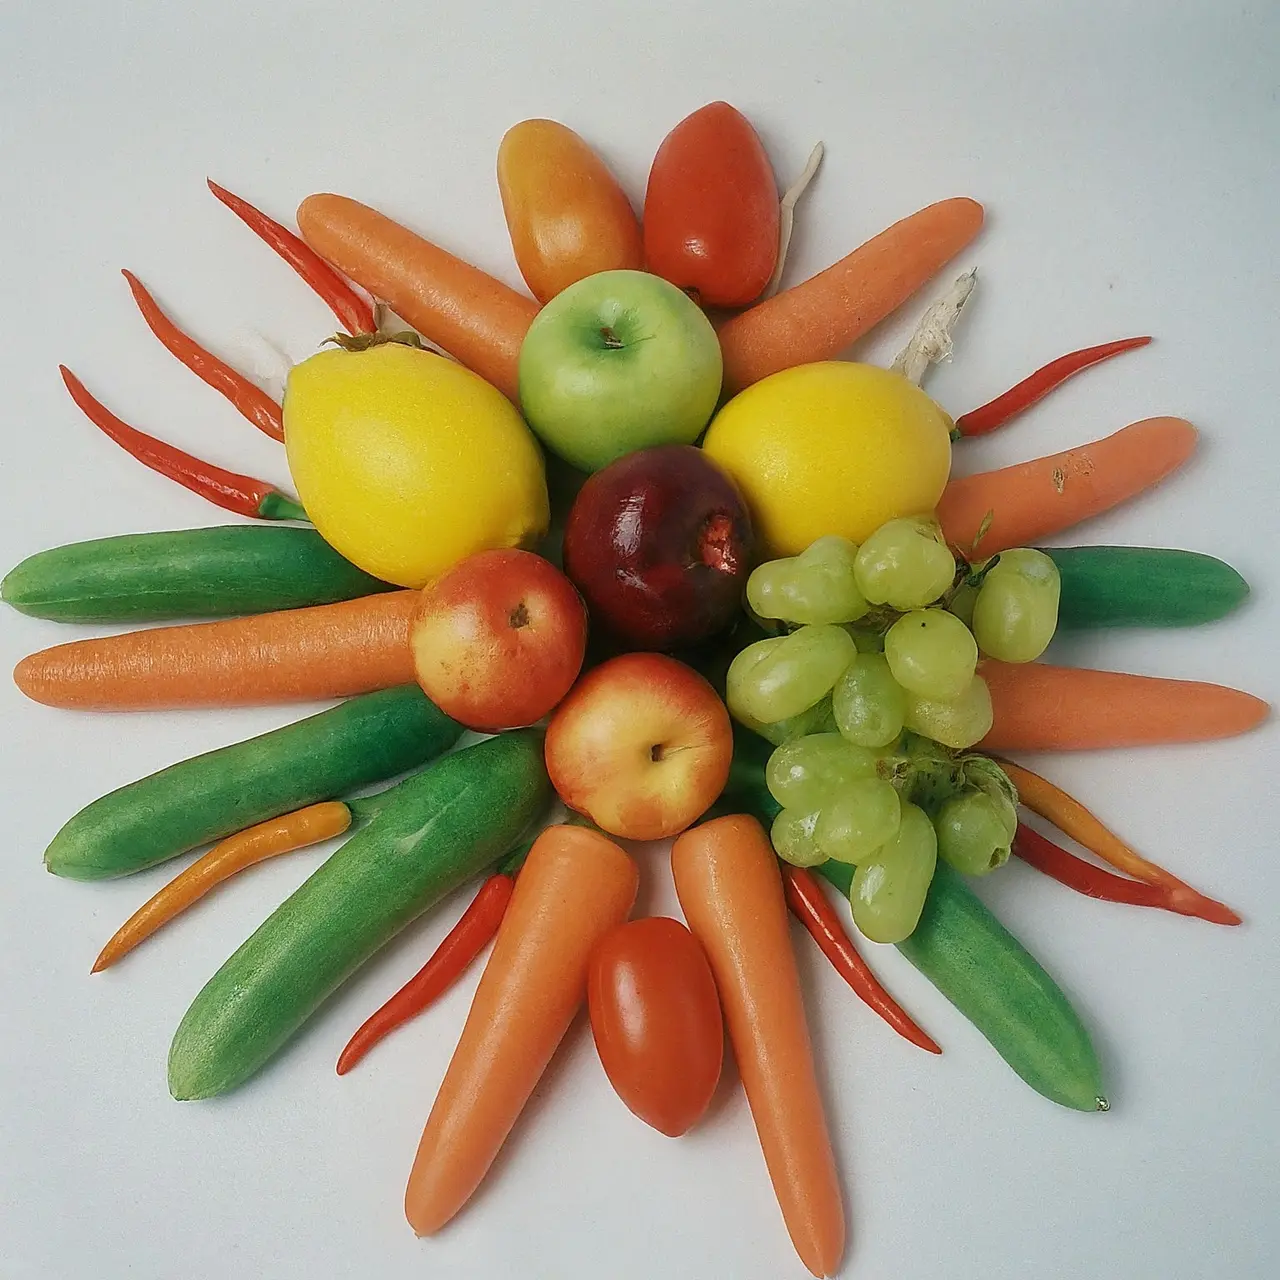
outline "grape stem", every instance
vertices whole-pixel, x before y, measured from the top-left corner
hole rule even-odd
[[[925,312],[907,343],[892,362],[891,369],[918,386],[931,365],[950,358],[953,348],[952,331],[975,287],[977,272],[975,268],[959,276],[944,295],[933,303]]]
[[[802,172],[781,197],[779,209],[779,247],[774,270],[762,296],[767,299],[775,294],[780,286],[794,225],[794,208],[817,173],[824,155],[824,145],[820,140],[813,148]]]
[[[956,575],[951,585],[938,600],[935,607],[949,609],[958,593],[965,588],[980,588],[985,578],[1000,561],[1002,555],[998,553],[979,565],[975,565],[961,551],[952,548],[956,559]]]

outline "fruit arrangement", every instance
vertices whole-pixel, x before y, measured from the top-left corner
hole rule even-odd
[[[846,1216],[809,1039],[788,910],[865,1004],[924,1051],[942,1050],[879,983],[853,938],[900,948],[1034,1090],[1082,1112],[1109,1109],[1090,1035],[1055,981],[966,886],[1016,856],[1081,894],[1234,926],[1241,917],[1130,847],[1084,806],[1007,753],[1206,740],[1248,731],[1268,714],[1265,702],[1224,686],[1054,666],[1042,660],[1058,628],[1193,625],[1226,616],[1249,592],[1237,572],[1212,557],[1175,549],[1044,545],[1055,536],[1158,483],[1191,455],[1197,433],[1181,418],[1151,417],[1077,449],[953,481],[952,446],[999,427],[1072,375],[1149,342],[1141,336],[1069,353],[980,408],[954,418],[919,385],[950,343],[975,277],[968,272],[932,305],[890,370],[839,358],[978,236],[982,206],[951,198],[908,216],[808,281],[782,288],[791,223],[822,148],[785,193],[749,120],[718,102],[681,121],[656,152],[640,218],[606,166],[577,133],[546,119],[516,124],[498,148],[498,186],[526,296],[363,204],[327,193],[302,201],[296,234],[213,182],[210,190],[327,301],[345,331],[290,371],[282,405],[182,332],[131,272],[130,291],[154,336],[257,428],[283,444],[297,495],[190,456],[121,420],[63,367],[72,401],[136,460],[251,524],[105,538],[34,554],[4,577],[0,595],[19,612],[68,623],[169,624],[61,644],[23,658],[13,678],[33,700],[87,711],[343,700],[302,721],[167,767],[99,799],[68,820],[44,852],[50,872],[83,881],[119,877],[204,848],[102,947],[93,972],[114,965],[228,877],[292,849],[349,837],[211,976],[176,1029],[167,1063],[170,1092],[179,1100],[223,1095],[261,1071],[336,989],[395,936],[461,886],[480,879],[475,899],[420,971],[354,1032],[336,1067],[345,1075],[383,1038],[430,1006],[494,943],[410,1169],[404,1211],[419,1236],[444,1228],[478,1188],[578,1012],[586,1006],[603,1070],[626,1108],[672,1138],[699,1123],[721,1078],[726,1030],[786,1226],[801,1261],[818,1277],[840,1269]],[[684,919],[628,919],[656,855],[617,842],[665,840]],[[1029,811],[1093,855],[1079,858],[1025,819]],[[854,932],[820,881],[849,904]]]

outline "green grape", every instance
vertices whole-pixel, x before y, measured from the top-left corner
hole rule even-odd
[[[850,781],[876,776],[876,756],[869,750],[848,742],[837,733],[818,733],[794,740],[773,751],[766,768],[766,782],[771,795],[781,805],[807,812],[816,810],[835,797],[835,793]]]
[[[933,766],[951,769],[954,763],[954,755],[941,744],[932,738],[908,731],[903,738],[903,750],[914,766],[927,768]]]
[[[784,637],[770,638],[750,645],[736,656],[727,673],[727,700],[732,713],[769,725],[806,711],[830,692],[837,679],[857,656],[853,640],[843,628],[834,625],[806,626]]]
[[[972,634],[959,619],[943,609],[934,608],[911,611],[895,622],[885,636],[885,657],[893,676],[908,692],[934,699],[949,700],[959,696],[973,678],[978,656],[977,645]]]
[[[771,840],[776,853],[785,861],[796,866],[806,867],[816,865],[826,860],[826,855],[814,842],[814,832],[819,816],[817,812],[806,812],[802,810],[785,808],[776,816],[771,829]]]
[[[938,855],[957,870],[970,875],[984,875],[1001,866],[1009,859],[1012,834],[996,802],[988,793],[977,790],[967,790],[953,796],[942,805],[935,819]]]
[[[746,727],[777,746],[813,734],[835,732],[831,698],[828,694],[814,706],[795,716],[769,724],[765,724],[736,713],[735,718]]]
[[[873,748],[886,746],[897,738],[903,728],[907,694],[894,679],[885,658],[879,654],[862,653],[838,680],[832,694],[832,707],[837,729],[843,736],[856,745]]]
[[[946,608],[972,630],[972,623],[974,608],[979,589],[965,582],[958,586]]]
[[[875,531],[859,549],[856,562],[857,583],[866,599],[873,604],[886,604],[897,610],[916,609],[935,600],[953,583],[956,569],[955,560],[936,521],[930,518],[912,517],[892,520]]]
[[[923,810],[913,804],[903,803],[899,832],[867,860],[857,865],[850,893],[854,921],[860,930],[871,942],[898,943],[910,935],[916,927],[933,877],[937,854],[937,837],[932,823]]]
[[[981,677],[975,676],[958,698],[948,701],[908,695],[904,723],[910,731],[954,749],[962,749],[976,744],[990,731],[993,720],[992,702],[986,683]]]
[[[854,627],[849,628],[859,653],[882,654],[884,646],[884,636],[881,630],[870,630]]]
[[[855,863],[872,855],[878,848],[896,835],[901,819],[901,804],[897,792],[891,784],[877,778],[853,781],[843,789],[837,799],[822,808],[814,834],[817,844],[827,856],[843,862]]]
[[[747,581],[747,602],[758,616],[804,624],[849,623],[864,615],[870,607],[857,586],[854,570],[857,547],[841,536],[832,535],[817,539],[798,557],[776,560],[758,566]]]
[[[740,691],[752,681],[755,669],[784,643],[785,637],[772,637],[752,643],[735,655],[726,674],[726,685],[725,700],[731,714],[749,727],[756,728],[761,722],[747,712],[744,702],[740,700]]]
[[[967,757],[963,769],[964,779],[968,786],[976,788],[990,797],[1010,840],[1014,837],[1018,824],[1016,788],[996,761],[983,756]]]
[[[905,785],[904,796],[931,813],[957,790],[957,767],[955,753],[933,739],[914,733],[906,733],[904,737],[904,747],[907,763],[902,773]]]
[[[974,634],[983,653],[1002,661],[1020,663],[1033,661],[1044,652],[1056,631],[1060,594],[1060,578],[1057,566],[1049,556],[1035,549],[1018,548],[1002,552],[998,561],[985,576],[974,604],[972,620]]]

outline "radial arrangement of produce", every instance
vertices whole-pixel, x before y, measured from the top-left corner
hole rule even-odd
[[[64,366],[65,387],[88,419],[141,463],[247,522],[78,543],[34,554],[3,578],[2,599],[24,614],[70,623],[172,623],[66,643],[27,656],[13,674],[24,695],[51,706],[110,711],[342,699],[328,711],[165,768],[98,799],[65,822],[44,853],[50,872],[82,881],[121,876],[205,849],[108,939],[92,969],[111,967],[228,877],[276,855],[351,834],[209,979],[175,1030],[167,1067],[174,1099],[206,1099],[246,1084],[389,939],[471,880],[475,899],[421,970],[356,1030],[336,1065],[340,1075],[445,992],[493,944],[409,1171],[404,1212],[419,1236],[443,1229],[474,1194],[583,1005],[607,1079],[639,1120],[674,1138],[699,1123],[718,1084],[727,1033],[787,1232],[810,1273],[835,1275],[845,1254],[845,1207],[815,1072],[788,910],[867,1007],[922,1050],[942,1050],[880,984],[853,939],[897,946],[1032,1089],[1066,1108],[1107,1111],[1106,1087],[1086,1027],[1055,982],[967,886],[1017,856],[1078,893],[1235,926],[1238,914],[1141,855],[1081,804],[1009,754],[1214,739],[1251,730],[1269,709],[1250,694],[1217,685],[1051,665],[1040,660],[1058,628],[1186,626],[1224,617],[1249,593],[1232,567],[1192,550],[1043,544],[1157,483],[1191,456],[1197,432],[1181,418],[1151,417],[1064,453],[952,481],[952,446],[1000,427],[1073,374],[1151,341],[1130,337],[1059,357],[987,404],[954,418],[920,388],[931,364],[947,356],[975,275],[963,274],[931,305],[889,370],[839,357],[975,240],[984,216],[975,200],[948,198],[908,216],[804,283],[782,286],[791,225],[822,148],[783,194],[751,123],[720,101],[680,121],[653,158],[641,216],[583,138],[549,119],[519,122],[501,139],[496,176],[525,295],[352,198],[320,193],[301,202],[297,235],[212,181],[209,189],[328,302],[344,331],[290,370],[282,404],[178,329],[135,275],[123,273],[146,324],[170,352],[284,448],[297,496],[187,454],[119,419]],[[671,839],[670,870],[684,918],[630,919],[644,862],[616,842]],[[1027,810],[1095,856],[1080,858],[1022,819]]]

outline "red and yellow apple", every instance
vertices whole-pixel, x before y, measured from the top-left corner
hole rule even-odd
[[[586,647],[587,615],[583,601],[568,578],[544,558],[516,548],[487,551],[465,559],[424,588],[409,631],[416,677],[427,696],[446,714],[472,730],[495,731],[532,724],[549,714],[570,689],[581,668]]]
[[[689,667],[665,655],[644,652],[619,655],[587,673],[559,706],[548,727],[545,752],[549,776],[562,801],[612,835],[639,840],[667,838],[685,829],[715,802],[727,782],[733,747],[731,724],[726,708],[708,681]]]

